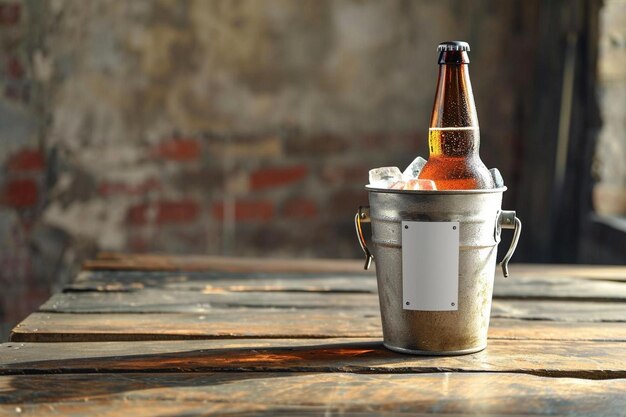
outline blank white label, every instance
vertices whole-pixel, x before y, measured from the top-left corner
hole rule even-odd
[[[428,222],[402,221],[402,266],[403,288],[403,309],[408,310],[431,311],[454,311],[458,309],[459,257],[459,222]]]

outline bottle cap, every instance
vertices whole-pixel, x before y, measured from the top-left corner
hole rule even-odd
[[[470,51],[470,47],[468,43],[463,41],[446,41],[448,42],[443,42],[438,45],[437,50],[438,52],[455,51]]]

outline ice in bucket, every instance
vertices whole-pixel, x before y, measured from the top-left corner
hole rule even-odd
[[[414,159],[408,167],[403,171],[402,175],[405,180],[416,179],[419,177],[419,173],[427,162],[423,157],[419,156]]]
[[[397,167],[385,167],[375,168],[369,171],[369,182],[368,186],[372,188],[377,188],[401,190],[436,190],[436,184],[431,180],[418,180],[420,169],[426,164],[426,160],[419,155],[402,173]]]
[[[504,187],[504,180],[500,172],[497,168],[493,168],[489,170],[493,179],[495,188],[500,188]]]
[[[378,188],[391,188],[395,184],[402,180],[402,174],[398,167],[381,167],[380,168],[376,168],[369,171],[369,183],[371,187]]]
[[[412,179],[407,181],[404,185],[403,190],[436,190],[435,183],[431,180],[416,179]]]

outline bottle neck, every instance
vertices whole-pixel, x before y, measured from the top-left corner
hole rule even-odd
[[[437,87],[430,124],[430,128],[473,127],[478,128],[478,120],[469,73],[469,65],[466,63],[440,63]],[[466,52],[460,53],[442,53],[439,60],[447,62],[455,60],[463,62],[467,56]]]

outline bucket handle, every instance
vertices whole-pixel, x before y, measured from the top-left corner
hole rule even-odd
[[[511,244],[503,259],[499,264],[502,268],[503,274],[505,278],[509,276],[508,264],[516,249],[521,232],[522,226],[521,220],[516,215],[515,211],[504,210],[499,213],[496,227],[497,241],[499,240],[501,229],[513,229],[514,233]]]
[[[367,246],[363,232],[361,226],[361,222],[366,223],[370,222],[370,206],[360,206],[355,216],[355,227],[358,240],[361,247],[365,255],[365,259],[364,270],[368,270],[371,264],[373,257]]]
[[[499,240],[501,229],[514,229],[514,234],[511,244],[503,259],[499,264],[502,268],[503,274],[506,279],[509,275],[508,264],[516,249],[521,233],[522,225],[521,221],[516,215],[516,211],[508,211],[504,210],[499,213],[496,226],[497,242]],[[361,223],[368,223],[371,221],[370,216],[370,206],[360,206],[355,216],[355,228],[358,240],[365,256],[364,270],[369,270],[373,256],[367,246],[364,235],[362,230]]]

